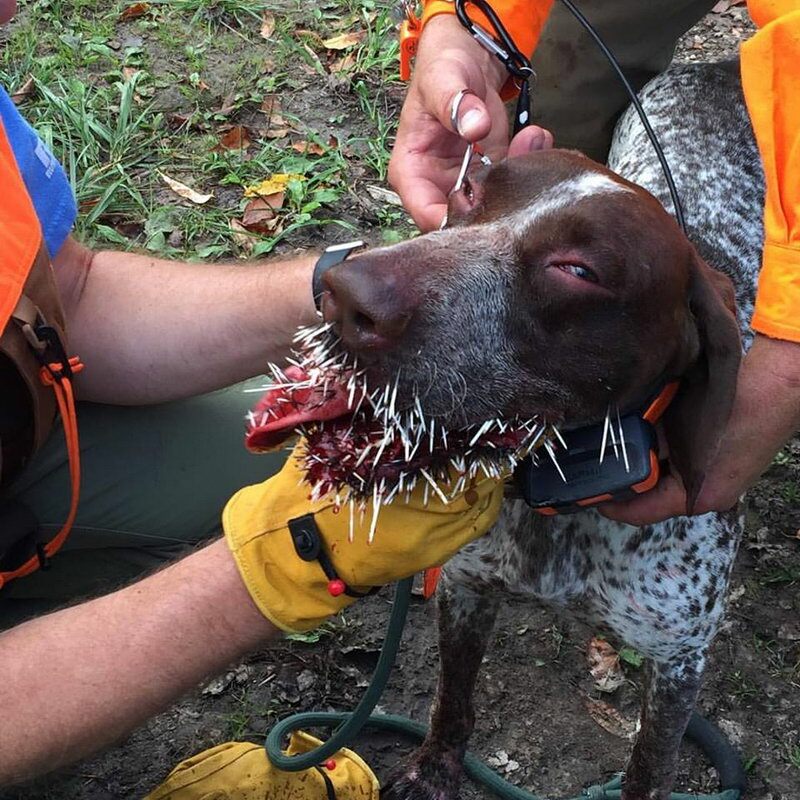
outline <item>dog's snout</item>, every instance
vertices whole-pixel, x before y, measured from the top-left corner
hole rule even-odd
[[[326,290],[323,296],[322,306],[325,320],[335,324],[344,343],[349,349],[357,351],[390,349],[397,344],[402,337],[414,312],[414,299],[404,289],[390,268],[384,272],[376,265],[368,264],[369,258],[362,257],[337,266],[324,275],[323,282]]]

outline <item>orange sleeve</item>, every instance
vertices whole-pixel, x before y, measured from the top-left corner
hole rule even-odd
[[[761,155],[766,179],[765,222],[765,246],[752,326],[756,331],[772,337],[800,342],[800,7],[797,0],[748,0],[749,13],[760,30],[741,47],[741,70],[746,101]]]
[[[492,7],[520,51],[530,57],[534,52],[543,28],[555,0],[493,0]],[[426,0],[421,21],[423,29],[428,20],[440,14],[455,14],[455,5],[453,0]],[[468,11],[472,20],[491,33],[493,29],[487,18],[477,7],[471,6]],[[514,82],[511,78],[502,89],[501,96],[504,101],[515,97],[518,91]]]

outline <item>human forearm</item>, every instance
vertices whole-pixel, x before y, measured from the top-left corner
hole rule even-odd
[[[131,253],[101,252],[93,255],[79,282],[65,292],[71,351],[80,355],[87,367],[76,383],[80,399],[121,404],[162,402],[215,389],[260,373],[269,360],[281,361],[287,356],[295,328],[315,320],[310,287],[314,256],[248,265],[189,264],[166,261]],[[56,264],[57,273],[65,266]]]
[[[225,542],[220,541],[140,582],[115,593],[29,622],[0,635],[0,786],[46,772],[76,760],[116,741],[207,677],[278,633],[260,614],[243,585]]]

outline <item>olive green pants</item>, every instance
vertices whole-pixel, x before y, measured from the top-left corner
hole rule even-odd
[[[264,385],[264,379],[255,379],[248,385],[239,385],[215,393],[163,405],[133,408],[83,403],[78,408],[83,480],[77,521],[64,547],[52,560],[48,569],[11,583],[0,592],[0,626],[76,598],[99,594],[148,572],[189,550],[194,544],[220,533],[220,513],[228,498],[242,486],[264,480],[281,466],[283,455],[250,455],[243,446],[244,415],[261,394],[244,391]],[[9,493],[28,506],[44,527],[56,532],[67,515],[69,501],[69,475],[63,433],[58,428]]]
[[[617,118],[629,103],[629,98],[617,76],[596,44],[562,3],[556,0],[533,59],[533,65],[537,75],[533,95],[534,121],[553,132],[558,147],[579,149],[599,161],[605,162]],[[628,79],[636,90],[669,66],[678,39],[713,7],[715,0],[574,0],[574,4],[591,23],[616,57]]]

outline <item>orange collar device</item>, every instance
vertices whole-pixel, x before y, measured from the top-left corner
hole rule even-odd
[[[661,476],[655,426],[674,397],[679,385],[677,381],[670,381],[649,397],[639,409],[622,415],[609,413],[603,422],[562,432],[564,449],[524,460],[515,470],[515,480],[524,500],[539,514],[549,515],[574,513],[603,502],[624,500],[653,489]]]

